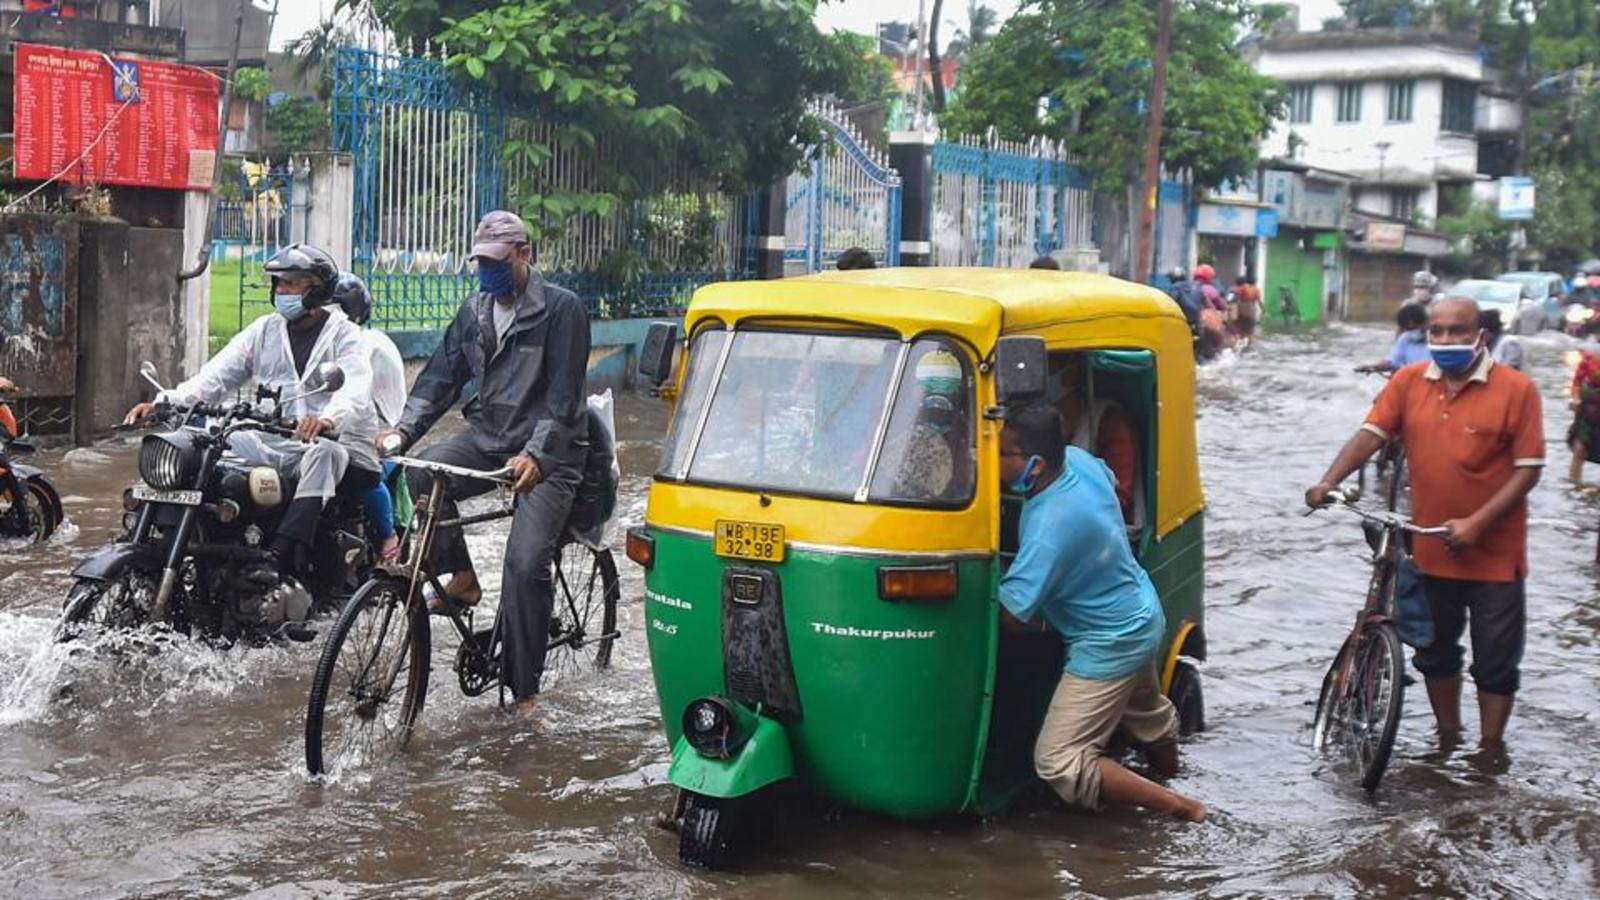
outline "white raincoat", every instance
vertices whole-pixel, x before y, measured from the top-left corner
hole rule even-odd
[[[375,446],[379,420],[373,402],[373,380],[368,348],[360,331],[336,306],[329,306],[327,319],[309,355],[304,372],[310,377],[321,363],[334,362],[344,371],[345,381],[338,391],[313,395],[286,403],[280,414],[294,418],[314,416],[330,420],[339,435],[339,444],[348,452],[350,461],[370,471],[379,469]],[[307,380],[296,372],[285,317],[272,312],[253,321],[202,367],[197,375],[162,393],[158,399],[179,405],[201,402],[214,403],[229,401],[246,382],[254,378],[257,383],[282,390],[285,397],[301,393]],[[302,471],[301,494],[330,497],[336,484],[319,484]],[[271,445],[291,440],[260,435],[260,443]],[[235,441],[235,451],[245,456],[249,441]]]

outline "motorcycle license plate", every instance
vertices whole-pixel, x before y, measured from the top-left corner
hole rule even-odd
[[[202,502],[202,492],[198,490],[157,490],[144,485],[135,485],[132,490],[133,497],[139,501],[189,506],[199,506]]]
[[[718,556],[775,563],[783,561],[785,552],[785,529],[783,525],[733,520],[717,520],[715,524],[714,541],[714,551]]]

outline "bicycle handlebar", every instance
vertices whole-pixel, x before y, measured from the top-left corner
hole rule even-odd
[[[1306,511],[1308,516],[1322,509],[1338,507],[1356,515],[1363,519],[1418,535],[1440,537],[1449,536],[1450,530],[1443,526],[1421,526],[1410,520],[1393,513],[1381,514],[1371,513],[1354,506],[1359,497],[1359,492],[1336,489],[1328,492],[1325,505]]]
[[[391,456],[386,458],[403,467],[421,469],[438,473],[473,479],[488,481],[509,485],[514,479],[509,468],[503,468],[495,470],[477,470],[440,462],[405,456]]]

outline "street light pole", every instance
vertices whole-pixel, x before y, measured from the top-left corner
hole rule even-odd
[[[1159,193],[1160,157],[1167,61],[1169,53],[1173,0],[1161,0],[1158,18],[1158,26],[1154,58],[1143,179],[1143,199],[1139,213],[1137,250],[1130,276],[1134,281],[1145,281],[1151,276],[1153,265],[1153,233]]]

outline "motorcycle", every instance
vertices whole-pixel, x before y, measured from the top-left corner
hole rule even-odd
[[[0,539],[27,539],[36,543],[46,542],[64,521],[64,513],[59,493],[40,469],[15,462],[15,458],[33,453],[35,449],[23,436],[9,404],[0,399]]]
[[[173,427],[142,437],[138,460],[141,481],[123,493],[124,535],[79,564],[56,631],[57,642],[69,641],[88,628],[131,629],[161,623],[172,630],[220,641],[312,640],[317,632],[308,624],[314,614],[340,607],[373,567],[376,553],[367,539],[360,497],[335,496],[323,511],[311,551],[294,578],[280,578],[276,558],[265,546],[295,491],[291,479],[268,466],[252,465],[228,453],[232,436],[247,431],[293,437],[293,422],[278,415],[291,402],[341,388],[345,375],[335,364],[320,365],[300,395],[284,399],[282,390],[258,386],[254,402],[158,406],[152,417]],[[146,362],[140,374],[160,391],[153,366]]]

